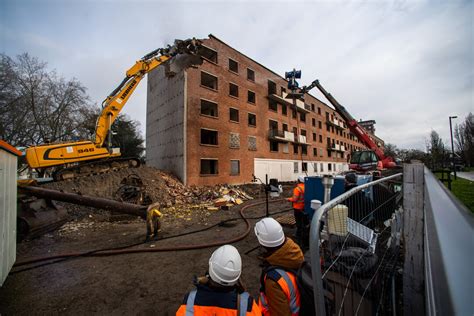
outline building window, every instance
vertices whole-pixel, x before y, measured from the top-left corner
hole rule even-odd
[[[318,121],[318,125],[319,129],[322,129],[322,122],[320,121]]]
[[[284,123],[283,122],[282,127],[283,131],[288,131],[288,125]]]
[[[313,163],[313,168],[315,173],[319,172],[318,171],[318,164],[317,163]]]
[[[229,136],[229,147],[235,149],[241,148],[240,147],[240,137],[239,133],[230,133]]]
[[[312,118],[312,126],[315,127],[316,126],[316,122],[315,118]]]
[[[332,164],[330,163],[328,163],[328,171],[332,171]]]
[[[256,125],[256,115],[251,113],[248,113],[248,125],[251,126],[255,127]]]
[[[285,153],[289,153],[289,147],[288,143],[284,143],[283,145],[282,143],[282,152]]]
[[[324,164],[322,163],[320,163],[320,172],[324,172]]]
[[[301,147],[302,155],[307,155],[307,146],[306,145],[302,145]]]
[[[273,152],[278,152],[278,142],[274,141],[270,141],[270,151]]]
[[[216,159],[201,159],[200,162],[200,174],[203,175],[207,175],[218,174],[218,160]]]
[[[231,170],[230,175],[239,175],[240,173],[240,161],[238,160],[232,160],[230,161],[231,165]]]
[[[218,78],[210,74],[203,72],[201,72],[201,85],[208,88],[215,90],[219,89],[218,88]]]
[[[230,108],[229,110],[230,120],[231,121],[235,122],[239,122],[239,110],[234,108]]]
[[[319,142],[322,143],[323,142],[323,138],[322,135],[319,135]]]
[[[287,106],[283,104],[282,105],[282,115],[285,115],[286,117],[287,113]]]
[[[203,145],[218,145],[218,132],[214,130],[202,129],[201,128],[200,139],[201,137],[200,143]]]
[[[316,142],[317,138],[316,133],[312,133],[313,137],[313,141]]]
[[[229,83],[229,95],[234,97],[238,97],[239,95],[238,86],[232,83]]]
[[[302,165],[302,172],[307,172],[308,167],[306,162],[303,162]]]
[[[306,130],[302,129],[301,129],[300,133],[301,135],[306,137],[307,133],[306,135]]]
[[[205,46],[202,46],[201,50],[200,48],[200,55],[204,58],[209,61],[217,64],[218,62],[218,56],[217,51]]]
[[[283,96],[283,94],[286,93],[286,88],[282,87],[281,86],[281,91],[280,96],[284,97]]]
[[[270,99],[268,100],[269,104],[268,106],[269,110],[276,112],[277,112],[278,108],[278,103],[275,101]]]
[[[269,95],[274,94],[278,93],[277,92],[276,84],[272,81],[268,80],[268,93]]]
[[[323,157],[324,150],[321,148],[319,150],[320,157]]]
[[[306,114],[304,113],[300,113],[300,120],[301,122],[305,122],[306,120]]]
[[[329,158],[331,158],[332,151],[328,149],[327,152],[328,159]]]
[[[248,90],[247,102],[250,103],[255,104],[256,100],[256,97],[255,92]]]
[[[317,148],[313,148],[313,156],[317,156]]]
[[[215,117],[218,117],[218,107],[217,103],[201,99],[201,114],[204,115]]]
[[[236,73],[240,72],[238,70],[238,62],[231,59],[229,59],[229,70],[235,73]]]
[[[321,115],[321,109],[322,108],[318,107],[318,114]]]
[[[298,173],[299,171],[299,169],[298,162],[294,162],[294,173]]]
[[[297,113],[296,109],[292,109],[292,118],[295,119],[297,118]]]
[[[298,154],[298,145],[297,144],[293,144],[293,146],[294,154]]]
[[[257,140],[255,136],[248,136],[248,150],[255,151],[257,150]]]
[[[311,104],[311,109],[314,113],[315,109],[315,105],[313,104]]]
[[[255,72],[251,69],[247,68],[247,79],[251,81],[255,81]]]

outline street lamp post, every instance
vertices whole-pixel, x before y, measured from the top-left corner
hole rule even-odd
[[[455,164],[454,147],[453,142],[452,125],[452,121],[450,120],[457,118],[457,116],[449,116],[450,130],[451,141],[452,153],[452,163],[454,174],[455,181],[457,179],[456,168]]]

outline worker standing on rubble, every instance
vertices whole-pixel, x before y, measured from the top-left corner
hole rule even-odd
[[[161,207],[159,203],[154,203],[147,208],[146,221],[147,230],[147,234],[145,242],[147,242],[151,240],[152,237],[156,241],[158,237],[158,231],[161,227],[161,222],[162,214],[160,211],[160,207]]]
[[[255,233],[260,244],[266,251],[262,258],[263,262],[263,268],[259,283],[261,283],[259,305],[264,316],[298,316],[300,307],[300,295],[296,280],[296,276],[294,271],[298,270],[304,261],[303,253],[300,247],[290,239],[285,237],[282,226],[273,218],[268,217],[263,219],[256,223],[255,228]]]
[[[304,176],[298,176],[297,180],[297,184],[293,191],[293,196],[286,200],[292,202],[294,213],[295,220],[296,224],[296,233],[295,235],[297,243],[303,248],[308,245],[308,231],[307,227],[309,224],[309,220],[308,216],[304,211],[304,191],[305,193]]]
[[[228,245],[223,245],[213,252],[209,260],[209,272],[203,277],[198,278],[195,282],[196,288],[184,296],[183,302],[176,313],[176,316],[203,315],[245,316],[260,316],[261,312],[254,299],[243,288],[239,280],[241,273],[242,264],[240,255],[238,251],[234,246]]]

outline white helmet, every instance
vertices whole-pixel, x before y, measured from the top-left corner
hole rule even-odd
[[[242,264],[240,255],[238,251],[234,246],[230,245],[223,245],[213,252],[209,260],[209,274],[212,280],[220,285],[229,286],[236,284],[241,274],[241,270]]]
[[[298,176],[297,180],[299,181],[297,182],[304,183],[304,176],[300,175],[301,176]]]
[[[263,219],[256,223],[254,231],[260,244],[263,246],[272,248],[273,247],[277,247],[283,244],[285,240],[285,237],[282,226],[274,219],[270,217]]]

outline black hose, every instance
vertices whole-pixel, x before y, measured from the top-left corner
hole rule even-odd
[[[239,212],[241,216],[236,218],[227,219],[208,227],[201,229],[176,235],[169,236],[159,239],[158,241],[166,239],[174,238],[197,233],[211,229],[224,223],[238,219],[243,219],[247,226],[246,231],[242,234],[234,238],[218,242],[193,245],[186,245],[157,248],[135,249],[125,249],[143,244],[145,242],[141,242],[119,247],[101,249],[84,252],[62,254],[46,257],[42,257],[15,263],[13,267],[17,267],[50,260],[59,259],[52,262],[49,262],[20,270],[9,272],[12,274],[30,270],[39,267],[64,261],[73,258],[91,256],[107,256],[133,253],[156,252],[176,251],[187,250],[200,249],[229,244],[242,240],[250,233],[250,226],[249,219],[259,219],[266,216],[250,217],[246,217],[242,214],[246,209],[263,204],[266,201],[262,201],[244,206]],[[272,215],[289,211],[290,208],[270,214]],[[270,202],[278,202],[283,201],[283,199],[277,199]]]

